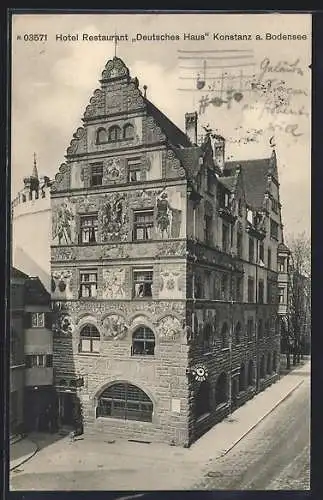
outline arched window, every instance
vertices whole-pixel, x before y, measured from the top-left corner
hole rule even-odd
[[[261,358],[260,365],[260,378],[264,378],[265,376],[265,357],[264,354]]]
[[[248,366],[248,386],[253,386],[254,384],[254,364],[252,360],[250,360]]]
[[[98,144],[102,143],[107,142],[108,137],[105,129],[101,127],[101,128],[98,129],[96,133],[96,143]]]
[[[210,387],[208,381],[205,381],[201,382],[198,390],[195,396],[195,412],[196,418],[200,417],[200,416],[204,415],[210,411]]]
[[[237,344],[239,344],[241,340],[242,333],[242,329],[241,324],[239,321],[236,325],[235,330],[235,339]]]
[[[275,372],[276,374],[277,368],[277,354],[275,351],[273,354],[273,361],[272,366],[273,372]]]
[[[244,363],[242,363],[240,368],[239,383],[239,392],[241,392],[245,390],[246,382],[246,372]]]
[[[267,356],[267,363],[266,370],[267,374],[271,374],[272,372],[271,354],[272,353],[268,353]]]
[[[116,125],[109,128],[109,132],[108,135],[109,141],[117,141],[121,139],[121,128],[118,126]]]
[[[91,324],[86,324],[82,329],[80,333],[80,346],[79,348],[80,352],[95,353],[99,352],[100,342],[100,334],[98,330],[95,326]]]
[[[155,343],[155,336],[153,332],[150,328],[144,327],[139,327],[133,334],[132,340],[132,344],[131,355],[154,355]]]
[[[228,400],[227,380],[227,376],[225,372],[222,372],[219,376],[216,383],[215,392],[215,396],[216,406],[225,402]]]
[[[224,323],[222,327],[221,334],[222,349],[229,347],[229,331],[227,323]]]
[[[123,135],[124,139],[133,139],[134,137],[134,128],[132,124],[126,124],[123,128]]]
[[[126,420],[132,420],[152,422],[153,404],[147,394],[138,387],[128,383],[115,383],[103,391],[99,397],[96,416],[99,417],[107,417],[118,418]]]

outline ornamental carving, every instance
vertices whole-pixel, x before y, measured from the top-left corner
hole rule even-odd
[[[108,246],[103,246],[101,249],[101,254],[102,258],[118,259],[122,259],[127,257],[128,255],[125,250],[125,245],[106,245]]]
[[[122,299],[126,297],[125,288],[125,268],[119,268],[110,269],[105,268],[103,271],[103,298],[108,299]]]
[[[68,337],[72,336],[73,331],[75,326],[72,319],[70,315],[62,313],[63,314],[58,314],[54,320],[52,329],[54,334],[57,336],[64,336]]]
[[[119,158],[109,158],[104,161],[103,184],[108,184],[112,182],[125,182],[126,178],[126,174],[124,164],[124,160]]]
[[[175,340],[182,332],[182,327],[181,323],[176,317],[172,316],[169,315],[161,319],[158,323],[158,330],[160,338],[160,339],[165,340]]]
[[[180,298],[181,294],[179,289],[178,280],[180,273],[176,272],[165,271],[160,273],[160,279],[159,298]]]
[[[109,60],[106,65],[105,68],[102,73],[102,80],[108,80],[118,78],[128,78],[129,76],[129,71],[122,60],[120,58],[114,57],[113,60]]]
[[[166,170],[164,176],[167,178],[185,177],[185,171],[181,165],[180,161],[179,160],[176,156],[173,150],[167,150],[166,159],[166,164],[165,168]]]
[[[162,244],[160,244],[160,246],[157,251],[156,256],[160,257],[163,256],[184,256],[186,251],[186,241],[172,242],[166,241]]]
[[[59,168],[59,172],[55,175],[55,179],[51,187],[51,191],[53,192],[69,190],[70,184],[71,166],[65,163],[62,163]]]
[[[180,234],[180,231],[182,219],[182,211],[171,207],[168,198],[168,194],[164,191],[157,199],[157,226],[160,232],[162,238],[178,238]]]
[[[145,135],[146,143],[150,143],[161,142],[166,140],[166,137],[159,126],[155,122],[154,118],[149,116],[146,120],[145,123],[145,131],[146,131]]]
[[[52,247],[51,250],[51,256],[52,260],[59,261],[69,261],[75,259],[76,256],[74,251],[72,248],[58,247]]]
[[[64,245],[69,245],[74,243],[75,237],[75,217],[70,204],[67,200],[62,203],[53,207],[52,214],[52,230],[53,244]]]
[[[127,334],[128,330],[128,326],[127,326],[123,317],[117,314],[112,314],[108,316],[103,320],[103,327],[104,337],[108,339],[112,339],[116,340],[123,339]]]
[[[68,148],[67,149],[67,155],[70,155],[84,153],[87,151],[87,132],[85,128],[83,127],[79,127],[73,135],[73,137]]]
[[[108,200],[104,205],[101,211],[102,231],[102,242],[111,241],[126,241],[128,236],[128,229],[126,211],[126,205],[124,196],[120,197],[110,196]]]
[[[105,106],[105,95],[104,91],[100,89],[96,89],[94,92],[92,97],[91,97],[89,105],[87,106],[84,114],[84,118],[90,118],[96,116],[101,116],[104,114]]]
[[[68,270],[57,270],[52,273],[51,286],[52,298],[55,299],[73,298],[73,288],[72,275],[72,271]]]
[[[77,207],[77,212],[93,212],[97,210],[97,199],[98,198],[86,195],[85,196],[73,197],[70,198],[70,202],[76,205]]]

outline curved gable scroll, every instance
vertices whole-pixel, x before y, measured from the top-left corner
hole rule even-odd
[[[70,181],[71,169],[70,165],[66,164],[67,163],[62,163],[59,168],[59,172],[55,175],[55,179],[51,187],[51,191],[54,192],[61,191],[65,191],[69,189],[70,187]]]

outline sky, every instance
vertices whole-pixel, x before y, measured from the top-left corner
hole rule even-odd
[[[199,134],[206,125],[226,138],[226,158],[234,160],[252,159],[269,157],[274,146],[277,155],[283,220],[285,235],[310,232],[311,119],[311,14],[75,14],[14,14],[12,20],[12,62],[11,163],[12,197],[22,188],[23,178],[31,174],[35,151],[39,173],[53,178],[58,171],[74,132],[82,123],[81,119],[94,90],[100,87],[99,80],[105,65],[116,53],[130,69],[131,76],[139,78],[139,87],[147,86],[147,97],[177,125],[184,131],[185,113],[195,111],[199,112]],[[127,38],[116,43],[112,41],[83,41],[83,35],[118,35]],[[55,40],[57,36],[78,35],[78,41]],[[45,35],[41,41],[25,40],[31,34]],[[294,35],[296,39],[283,41],[282,35]],[[167,40],[151,40],[161,35]]]

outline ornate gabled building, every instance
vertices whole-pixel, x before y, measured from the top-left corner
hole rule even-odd
[[[225,139],[207,130],[202,145],[197,145],[197,113],[185,114],[185,134],[176,126],[140,92],[138,78],[132,78],[123,61],[116,57],[107,63],[101,78],[101,88],[96,90],[84,114],[82,127],[78,128],[67,150],[66,161],[59,169],[51,188],[52,230],[51,261],[53,307],[56,313],[53,354],[56,390],[59,394],[59,418],[63,425],[82,420],[86,433],[149,441],[161,441],[187,446],[233,409],[276,380],[279,367],[279,331],[277,327],[277,247],[282,238],[278,177],[275,153],[269,159],[246,162],[224,162]]]

